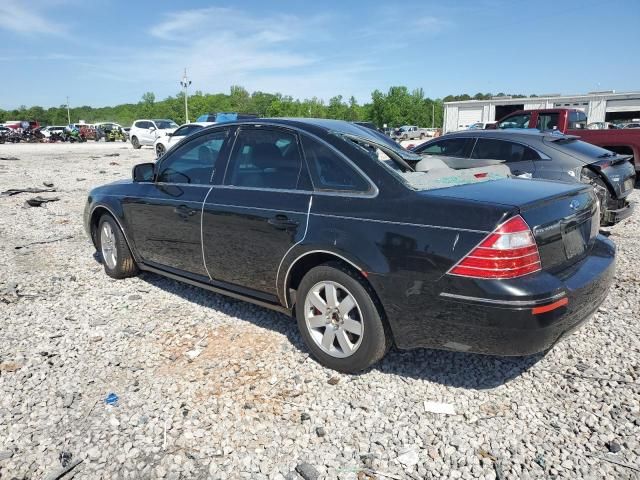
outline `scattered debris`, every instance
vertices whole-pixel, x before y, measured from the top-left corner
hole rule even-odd
[[[118,157],[121,155],[118,153],[113,153],[104,155],[106,157]]]
[[[438,414],[451,415],[457,415],[455,410],[454,405],[446,403],[429,401],[424,401],[424,407],[427,412]]]
[[[587,456],[611,463],[640,473],[640,467],[623,462],[619,460],[615,457],[602,455],[593,455],[587,454]]]
[[[110,393],[104,400],[105,404],[114,406],[118,406],[118,403],[119,399],[118,395],[114,393]]]
[[[334,385],[338,384],[340,380],[339,377],[335,376],[333,376],[326,382],[330,385]]]
[[[317,427],[316,429],[316,433],[318,437],[323,437],[326,435],[326,431],[324,427]]]
[[[62,451],[59,455],[59,460],[63,468],[68,466],[73,456],[71,452]]]
[[[543,469],[545,469],[546,463],[546,462],[545,458],[543,454],[539,453],[540,454],[537,454],[533,461]]]
[[[44,183],[43,181],[43,185],[46,187],[54,187],[54,183],[52,182],[45,181]]]
[[[80,178],[76,178],[77,183],[78,182],[85,181],[86,179],[87,178],[78,177]]]
[[[489,459],[496,462],[497,458],[489,452],[481,448],[480,447],[477,451],[477,452],[480,457]]]
[[[42,480],[58,480],[64,477],[68,473],[72,470],[84,460],[82,459],[76,459],[68,463],[66,467],[62,467],[59,469],[45,476]]]
[[[46,203],[58,201],[61,199],[58,197],[46,198],[39,196],[26,200],[25,205],[32,207],[38,207],[45,203]]]
[[[113,161],[109,163],[110,166],[114,166],[121,165],[117,162]]]
[[[11,361],[7,362],[1,362],[0,365],[0,372],[14,372],[23,367],[19,364],[15,362],[9,362]]]
[[[22,193],[47,193],[56,192],[56,189],[52,188],[29,187],[27,188],[19,188],[9,189],[0,193],[0,195],[5,196],[11,196],[16,195]]]
[[[402,453],[397,457],[397,461],[403,465],[407,467],[413,466],[419,463],[419,455],[418,451],[416,447],[412,447]]]
[[[53,243],[73,238],[73,237],[74,236],[70,235],[68,236],[62,237],[55,239],[44,241],[33,242],[19,246],[13,247],[17,250],[31,246],[36,245],[46,244]]]
[[[305,412],[302,412],[300,418],[301,418],[301,422],[308,421],[312,418],[311,417],[309,413]]]
[[[617,453],[621,451],[621,447],[620,444],[615,441],[611,441],[606,443],[607,449],[608,447],[609,452],[613,453]]]
[[[16,161],[20,160],[19,158],[15,157],[0,157],[0,160],[7,161]]]
[[[295,467],[295,471],[305,480],[317,480],[320,476],[319,472],[311,464],[304,462],[299,464]]]
[[[193,348],[195,349],[186,352],[185,355],[188,359],[189,362],[191,362],[201,354],[203,350],[200,348]]]

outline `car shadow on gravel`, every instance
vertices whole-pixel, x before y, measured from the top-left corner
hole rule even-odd
[[[481,390],[498,387],[521,375],[543,358],[543,354],[525,357],[501,357],[428,349],[419,349],[404,351],[393,348],[382,360],[361,375],[365,375],[371,371],[377,371],[387,374],[433,382],[448,386]],[[271,330],[286,336],[293,347],[303,353],[308,353],[297,328],[296,321],[287,316],[246,302],[221,295],[149,272],[142,272],[139,278],[151,285],[196,304],[251,323],[257,326]]]

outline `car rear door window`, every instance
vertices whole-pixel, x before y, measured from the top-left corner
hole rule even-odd
[[[296,135],[288,131],[277,129],[253,128],[242,128],[238,133],[225,178],[225,184],[242,187],[291,190],[297,189],[303,165]]]
[[[541,131],[553,130],[558,128],[558,123],[559,113],[540,113],[538,117],[536,128]]]
[[[173,183],[206,185],[211,183],[211,179],[215,170],[216,163],[227,136],[228,130],[227,129],[195,138],[174,151],[169,153],[159,165],[157,181],[161,183]]]
[[[471,155],[471,159],[484,159],[503,160],[507,162],[519,162],[525,160],[535,160],[540,158],[536,151],[522,144],[495,139],[488,139],[480,138],[476,143]]]
[[[419,147],[415,149],[415,152],[421,154],[443,156],[466,158],[469,156],[469,151],[472,145],[473,139],[468,137],[457,137],[459,138],[454,138],[439,140]]]
[[[304,152],[310,171],[314,188],[321,191],[335,191],[368,192],[371,188],[369,182],[349,164],[328,146],[317,140],[303,135],[302,140],[302,144]]]

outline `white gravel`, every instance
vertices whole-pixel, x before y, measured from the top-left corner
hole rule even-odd
[[[609,230],[618,247],[618,276],[608,299],[590,322],[543,357],[510,359],[426,350],[392,352],[374,369],[357,376],[337,375],[309,359],[293,321],[282,315],[150,274],[123,281],[110,280],[96,261],[81,222],[88,188],[130,175],[132,165],[154,158],[151,149],[135,151],[123,143],[76,145],[0,145],[0,157],[15,156],[20,160],[0,160],[0,189],[41,186],[52,181],[58,191],[40,196],[59,196],[61,200],[38,208],[22,208],[30,193],[0,198],[0,479],[52,478],[81,460],[64,478],[88,479],[109,478],[343,479],[502,478],[638,478],[640,464],[640,213]],[[435,406],[427,401],[452,404],[455,415],[426,412]],[[119,396],[116,406],[104,403],[110,392]]]

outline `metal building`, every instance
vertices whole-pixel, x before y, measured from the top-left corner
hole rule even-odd
[[[444,132],[448,132],[467,129],[470,125],[480,122],[488,123],[493,122],[516,110],[526,110],[548,108],[570,108],[583,110],[587,115],[589,123],[596,122],[630,121],[636,119],[640,119],[640,92],[633,92],[615,93],[614,90],[604,92],[594,92],[583,95],[561,95],[557,94],[523,98],[497,97],[487,100],[476,100],[445,102],[444,107]]]

